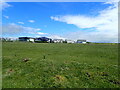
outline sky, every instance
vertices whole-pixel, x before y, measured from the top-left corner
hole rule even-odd
[[[52,38],[53,39],[72,39],[70,40],[84,39],[91,42],[118,42],[118,3],[116,2],[4,2],[0,3],[3,6],[0,9],[2,12],[2,37],[10,37],[14,38],[23,36],[34,37],[39,37],[43,36]]]

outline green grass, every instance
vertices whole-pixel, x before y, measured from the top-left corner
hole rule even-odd
[[[4,42],[3,45],[3,58],[2,62],[3,66],[2,70],[3,76],[3,88],[119,88],[120,84],[120,82],[118,79],[118,45],[116,44],[85,44],[87,45],[81,44],[67,44],[41,43],[32,43],[12,42]],[[30,58],[28,62],[25,62],[22,60],[26,58]]]

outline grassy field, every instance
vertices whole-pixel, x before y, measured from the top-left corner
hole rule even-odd
[[[119,88],[120,84],[120,82],[118,76],[118,46],[115,44],[85,44],[87,45],[81,44],[68,44],[62,43],[64,44],[44,43],[32,43],[8,42],[4,42],[3,45],[3,61],[2,59],[3,67],[3,88],[49,88],[47,87],[54,88]],[[25,63],[25,60],[29,60],[27,61]]]

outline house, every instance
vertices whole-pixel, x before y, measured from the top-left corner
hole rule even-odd
[[[40,38],[35,38],[35,42],[46,43],[44,42],[48,43],[51,43],[52,41],[52,39],[45,37],[38,37]]]
[[[76,44],[77,43],[81,43],[85,44],[86,42],[86,40],[79,40],[81,39],[77,40]]]
[[[63,39],[53,39],[53,42],[56,43],[63,43]]]
[[[14,38],[0,38],[0,42],[1,41],[5,42],[3,41],[8,42],[12,42],[18,40]]]
[[[71,40],[64,40],[68,43],[75,43],[75,41]]]
[[[0,41],[7,41],[6,38],[0,38]]]
[[[28,37],[19,37],[19,41],[23,41],[30,42],[34,42],[34,38]]]

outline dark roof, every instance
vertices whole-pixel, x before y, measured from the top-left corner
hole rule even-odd
[[[52,39],[45,37],[38,37],[40,38],[36,38],[36,40],[47,41]]]
[[[86,40],[79,40],[81,39],[77,40],[77,41],[86,42]]]
[[[29,37],[19,37],[19,39],[32,39],[30,38],[34,39],[35,38]]]
[[[51,38],[43,37],[40,37],[38,38],[35,39],[49,39]]]

